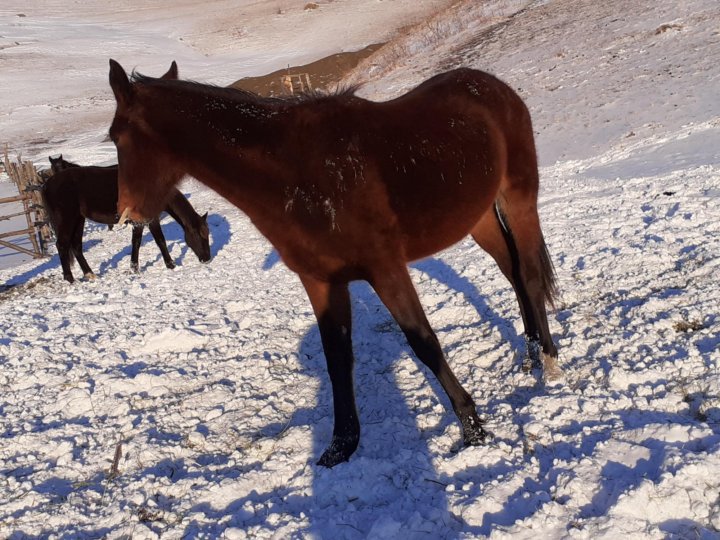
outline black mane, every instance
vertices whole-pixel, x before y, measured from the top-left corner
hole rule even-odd
[[[207,96],[213,96],[221,99],[240,100],[254,104],[263,105],[272,105],[293,104],[322,101],[328,99],[354,96],[360,85],[354,85],[346,87],[340,87],[329,93],[316,90],[288,96],[281,96],[265,97],[248,90],[232,87],[226,87],[189,80],[172,80],[152,77],[133,71],[130,78],[131,82],[151,87],[180,88],[200,91]]]

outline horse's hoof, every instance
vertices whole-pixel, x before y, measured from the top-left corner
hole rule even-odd
[[[73,276],[69,275],[64,275],[63,277],[67,282],[71,284],[74,283],[75,280],[74,280]]]
[[[90,272],[83,275],[86,280],[91,280],[91,281],[96,279],[96,275],[92,272]]]
[[[543,375],[543,379],[546,384],[554,384],[563,383],[565,380],[564,373],[558,364],[557,358],[542,353]]]
[[[485,444],[490,441],[494,437],[491,433],[486,431],[481,427],[477,429],[472,431],[467,431],[467,430],[463,432],[463,442],[464,446],[480,446]]]
[[[130,267],[132,272],[138,274],[139,272],[139,265],[137,264],[131,263],[131,267]]]
[[[348,461],[350,457],[356,449],[358,444],[359,438],[355,437],[341,438],[334,436],[330,445],[325,451],[317,463],[320,466],[331,468],[340,463]]]
[[[492,435],[483,429],[482,423],[475,413],[474,414],[461,419],[464,446],[477,446],[485,444],[488,440],[492,438]]]
[[[166,262],[166,267],[171,270],[175,268],[177,266],[172,262]]]

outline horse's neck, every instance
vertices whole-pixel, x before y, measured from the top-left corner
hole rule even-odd
[[[175,192],[168,203],[165,209],[175,221],[179,223],[184,230],[196,223],[200,217],[186,198],[179,190],[175,190]]]
[[[148,109],[159,112],[154,126],[171,145],[173,161],[181,164],[182,172],[191,175],[238,206],[248,214],[255,208],[266,205],[267,196],[277,191],[281,194],[283,179],[290,168],[279,159],[273,149],[282,138],[282,104],[269,101],[236,98],[221,94],[201,95],[178,93],[156,94]]]

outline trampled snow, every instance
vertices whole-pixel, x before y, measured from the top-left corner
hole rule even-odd
[[[178,268],[169,271],[151,240],[140,251],[141,274],[129,270],[130,230],[87,224],[83,247],[98,280],[64,283],[57,257],[0,271],[2,282],[16,285],[0,295],[0,536],[14,538],[480,538],[720,538],[720,294],[716,285],[720,266],[720,106],[717,97],[720,57],[720,7],[714,0],[611,2],[552,0],[469,5],[434,45],[417,36],[412,49],[420,51],[374,78],[377,67],[365,66],[363,96],[380,100],[399,94],[436,72],[461,64],[493,72],[519,90],[533,114],[542,168],[540,208],[544,231],[557,271],[563,299],[550,319],[566,381],[549,387],[519,368],[524,352],[521,321],[512,289],[489,257],[468,239],[410,270],[430,321],[458,378],[473,396],[495,437],[487,446],[461,449],[459,426],[433,376],[417,364],[397,326],[367,284],[353,284],[355,382],[363,434],[360,446],[349,462],[328,470],[315,465],[333,431],[331,397],[317,325],[300,283],[238,209],[193,180],[181,187],[199,212],[208,211],[214,260],[202,266],[184,244],[180,227],[167,217],[163,227]],[[112,96],[104,84],[111,45],[97,44],[78,76],[94,82],[89,94],[69,82],[32,93],[31,75],[14,75],[11,99],[2,88],[1,103],[29,103],[22,124],[3,122],[38,164],[53,152],[84,163],[113,161],[113,145],[101,142],[112,112]],[[217,82],[217,68],[237,52],[231,38],[192,23],[192,2],[184,2],[174,12],[117,10],[112,23],[137,28],[154,48],[130,47],[118,57],[148,73],[162,73],[175,58],[182,77]],[[329,25],[346,11],[397,3],[337,1],[313,11]],[[77,127],[54,119],[55,96],[83,118]],[[174,27],[195,38],[194,48],[163,49]],[[105,14],[99,4],[85,13],[73,11],[75,24],[97,25]],[[72,34],[54,11],[30,24]],[[33,141],[44,124],[52,127],[46,142]],[[307,50],[320,50],[320,36],[308,35]],[[300,24],[313,14],[300,9],[290,15]],[[273,43],[258,36],[272,59]],[[3,17],[23,28],[14,11]],[[102,96],[103,106],[90,105],[92,95]],[[97,71],[87,71],[89,60],[98,60]]]

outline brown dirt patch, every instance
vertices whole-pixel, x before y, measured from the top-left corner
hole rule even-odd
[[[293,66],[261,76],[243,78],[229,85],[231,87],[250,91],[263,96],[271,96],[288,95],[282,86],[281,78],[286,75],[299,75],[305,73],[309,75],[310,82],[314,90],[332,90],[347,72],[355,68],[360,61],[368,57],[380,48],[384,44],[374,44],[358,51],[334,54],[314,62],[300,66]]]

